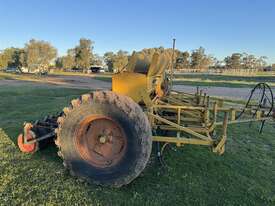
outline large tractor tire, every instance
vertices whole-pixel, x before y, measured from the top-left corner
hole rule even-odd
[[[58,124],[56,144],[59,149],[59,155],[63,158],[65,167],[67,167],[73,175],[97,184],[118,187],[128,184],[137,177],[144,169],[150,157],[152,146],[152,139],[151,128],[147,117],[138,104],[134,102],[131,98],[108,91],[99,91],[83,95],[78,99],[72,100],[70,107],[64,109],[64,115],[58,119]]]

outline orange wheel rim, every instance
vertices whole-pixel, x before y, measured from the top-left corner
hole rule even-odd
[[[102,115],[90,115],[83,120],[79,125],[76,130],[74,141],[75,147],[82,159],[86,161],[90,164],[96,167],[103,168],[110,167],[116,164],[121,160],[125,153],[127,142],[126,136],[123,130],[120,125],[110,118]]]
[[[24,141],[23,134],[20,134],[17,139],[17,143],[19,148],[21,152],[28,153],[34,153],[37,149],[37,144],[35,143],[29,144],[25,144]],[[29,140],[32,138],[26,138]]]

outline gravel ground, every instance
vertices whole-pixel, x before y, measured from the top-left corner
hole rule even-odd
[[[110,82],[106,82],[94,79],[90,77],[74,76],[50,76],[48,77],[44,77],[40,79],[36,80],[25,81],[17,80],[0,80],[0,86],[3,85],[13,86],[28,85],[38,86],[38,85],[51,87],[52,86],[56,87],[73,88],[78,88],[103,90],[107,90],[111,89],[111,84]]]
[[[248,98],[250,94],[251,88],[238,88],[220,87],[204,87],[202,86],[198,88],[204,91],[202,92],[205,93],[206,93],[211,96],[216,96],[229,98],[240,99],[246,99]],[[183,91],[189,93],[195,93],[196,91],[196,87],[192,86],[178,85],[174,85],[173,89],[179,91]],[[273,87],[273,92],[275,95],[275,90]]]

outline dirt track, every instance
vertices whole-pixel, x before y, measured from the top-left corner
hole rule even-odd
[[[107,90],[111,89],[111,82],[107,82],[95,79],[89,76],[64,76],[58,75],[54,76],[42,77],[41,79],[37,79],[28,81],[12,80],[0,80],[0,85],[18,86],[23,85],[32,85],[39,86],[37,85],[45,86],[49,86],[71,88],[83,88],[88,89]],[[238,99],[246,99],[251,91],[251,88],[240,88],[218,87],[200,87],[203,91],[212,96],[217,96]],[[196,87],[192,86],[179,85],[175,85],[174,88],[175,90],[188,92],[193,94],[196,90]],[[275,89],[273,89],[274,94],[275,93]]]
[[[247,99],[250,93],[251,89],[252,88],[238,88],[220,87],[204,87],[202,86],[198,88],[204,92],[202,93],[205,93],[211,96],[225,97],[229,98],[240,99]],[[192,86],[179,85],[175,85],[174,88],[175,90],[180,91],[184,91],[190,93],[195,93],[196,91],[196,87]]]
[[[0,86],[3,85],[13,86],[28,85],[33,85],[38,86],[36,85],[47,86],[51,86],[67,88],[76,88],[95,89],[102,90],[111,88],[111,84],[110,82],[106,82],[94,79],[88,76],[64,76],[58,75],[54,76],[43,77],[39,79],[35,79],[25,80],[24,81],[20,80],[0,80]]]

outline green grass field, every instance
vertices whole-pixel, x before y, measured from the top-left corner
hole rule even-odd
[[[153,153],[150,163],[141,176],[129,185],[118,189],[106,188],[86,183],[72,177],[63,167],[62,162],[56,154],[57,150],[54,146],[33,155],[20,153],[15,144],[16,137],[21,130],[23,122],[42,117],[47,114],[58,112],[72,99],[88,90],[67,89],[39,86],[35,87],[27,86],[0,86],[0,93],[0,200],[0,205],[127,205],[252,205],[275,205],[275,167],[274,163],[275,157],[275,130],[271,125],[267,125],[263,134],[258,134],[256,123],[250,129],[247,124],[230,126],[226,153],[222,156],[218,156],[212,153],[209,148],[198,146],[185,146],[174,151],[167,151],[165,157],[168,167],[165,171],[158,164]]]
[[[206,74],[183,74],[179,75],[175,75],[174,84],[175,85],[180,85],[201,86],[209,86],[224,87],[245,88],[253,88],[257,83],[262,82],[268,83],[270,86],[275,87],[275,76],[273,75],[269,75],[247,76],[240,76],[228,75]],[[109,74],[103,75],[98,74],[100,75],[94,75],[94,79],[100,80],[102,81],[111,82],[111,75]]]
[[[254,87],[257,83],[262,82],[268,83],[271,87],[275,87],[275,75],[268,75],[248,76],[230,75],[208,74],[194,73],[192,74],[176,74],[174,77],[174,85],[179,85],[202,86],[230,87],[241,88],[250,88]],[[89,74],[70,72],[56,72],[49,75],[59,75],[82,76],[88,76],[94,79],[103,81],[108,82],[112,81],[111,76],[112,78],[112,73],[100,74],[102,73],[94,74]],[[37,76],[38,75],[26,74],[22,75],[0,72],[0,79],[11,80],[15,80],[36,81],[43,80],[43,77]]]
[[[242,88],[250,88],[254,87],[257,83],[262,82],[268,83],[270,86],[275,87],[275,76],[269,75],[247,76],[222,75],[212,74],[181,74],[179,75],[175,75],[174,84],[177,85],[203,86],[229,87]],[[110,74],[104,75],[99,75],[94,75],[94,79],[100,80],[102,81],[111,82],[111,76]]]
[[[254,82],[275,82],[275,76],[269,75],[264,75],[248,76],[230,75],[213,74],[209,74],[197,73],[192,74],[188,73],[190,74],[180,74],[176,75],[177,78],[181,78],[194,79],[200,78],[202,80],[210,80],[233,81],[237,81]]]
[[[33,74],[22,74],[8,73],[0,71],[0,80],[15,80],[34,81],[38,81],[42,79],[47,76],[41,76]],[[102,73],[92,74],[88,74],[72,72],[53,72],[55,73],[50,73],[48,76],[54,76],[58,75],[67,76],[84,76],[99,80],[109,82],[111,82],[111,77],[113,76],[109,73],[105,73],[101,74]]]
[[[175,80],[174,84],[179,85],[203,86],[207,86],[228,87],[233,87],[238,88],[245,87],[247,88],[254,87],[257,83],[262,82],[268,83],[270,86],[274,87],[275,85],[275,76],[269,75],[270,76],[265,75],[253,76],[238,76],[230,75],[208,74],[204,74],[196,73],[198,74],[193,73],[195,74],[179,74],[175,75]]]

